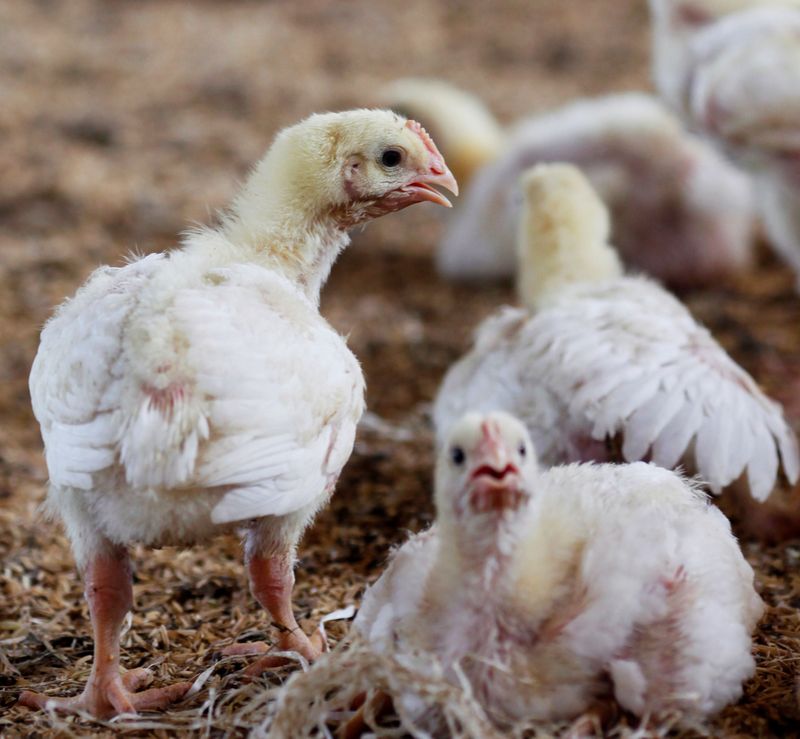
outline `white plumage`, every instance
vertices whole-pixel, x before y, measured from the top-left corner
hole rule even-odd
[[[442,82],[410,79],[396,82],[386,90],[386,99],[399,109],[429,123],[461,183],[470,182],[463,199],[450,215],[448,227],[437,253],[437,266],[444,275],[458,279],[511,276],[515,270],[515,229],[521,207],[515,182],[524,170],[539,162],[568,161],[581,167],[613,213],[613,239],[625,264],[680,287],[713,283],[750,265],[752,255],[755,207],[750,181],[703,140],[683,130],[680,121],[656,99],[643,93],[626,93],[573,102],[557,110],[524,119],[505,134],[480,101]]]
[[[438,394],[434,414],[438,438],[443,440],[451,424],[467,410],[507,410],[524,419],[545,465],[593,459],[603,461],[613,457],[606,443],[620,436],[625,460],[649,459],[669,469],[681,463],[697,471],[718,492],[745,473],[753,497],[763,501],[774,488],[780,462],[789,481],[797,481],[800,465],[796,438],[784,419],[781,410],[727,354],[679,301],[647,278],[623,275],[612,249],[607,244],[607,217],[604,207],[577,170],[566,164],[537,167],[525,180],[526,205],[520,234],[520,288],[528,308],[504,308],[478,328],[473,349],[450,369]]]
[[[49,506],[63,518],[80,568],[84,570],[95,635],[95,667],[82,697],[56,703],[62,710],[81,708],[102,716],[162,706],[183,694],[188,686],[135,693],[120,681],[118,631],[131,602],[127,546],[135,542],[156,545],[198,542],[235,524],[246,524],[246,556],[253,593],[283,630],[280,644],[313,659],[320,651],[299,629],[291,609],[294,549],[303,530],[330,495],[353,446],[356,426],[364,407],[364,381],[360,366],[344,341],[318,313],[319,291],[352,226],[423,200],[450,205],[432,184],[458,189],[434,143],[419,125],[387,111],[362,111],[314,116],[282,132],[248,181],[219,228],[189,233],[181,249],[138,259],[120,268],[100,268],[45,326],[29,380],[34,412],[41,426],[50,478]],[[47,697],[26,692],[22,702],[43,708]]]
[[[118,269],[103,268],[46,326],[30,378],[35,413],[41,424],[51,481],[51,506],[60,507],[61,497],[79,499],[68,510],[84,509],[95,520],[98,535],[120,543],[135,540],[148,544],[192,542],[215,524],[293,513],[318,500],[346,462],[363,405],[364,380],[356,359],[307,298],[284,276],[256,264],[221,266],[211,256],[216,236],[208,235],[193,239],[193,250],[154,255]],[[77,543],[84,548],[94,545],[84,538]]]
[[[800,3],[795,0],[773,0],[766,2],[723,0],[697,0],[680,4],[670,0],[651,0],[654,25],[654,75],[661,94],[683,115],[688,124],[712,140],[753,175],[757,200],[771,243],[800,276],[800,148]]]
[[[495,721],[570,719],[610,693],[625,708],[639,716],[676,708],[690,718],[711,714],[740,696],[742,682],[754,672],[750,635],[764,608],[753,587],[753,572],[741,553],[724,516],[681,476],[653,465],[571,465],[540,472],[523,424],[503,413],[469,414],[455,423],[440,450],[436,476],[437,519],[434,528],[412,538],[396,552],[384,574],[366,594],[355,627],[377,650],[398,655],[423,671],[436,659],[453,682],[465,676],[473,693]],[[414,707],[413,695],[400,697]]]

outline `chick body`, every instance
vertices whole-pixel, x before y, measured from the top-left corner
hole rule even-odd
[[[741,683],[754,672],[749,637],[764,608],[753,587],[753,573],[741,553],[724,516],[697,489],[678,474],[644,463],[621,465],[574,464],[543,471],[522,462],[522,483],[530,495],[528,504],[490,524],[493,539],[474,541],[477,523],[447,504],[460,498],[458,478],[437,475],[437,522],[432,529],[416,536],[400,548],[375,586],[367,594],[355,626],[378,650],[418,660],[421,668],[432,654],[453,682],[465,675],[475,696],[499,724],[526,719],[567,720],[586,710],[596,699],[612,697],[636,715],[676,709],[693,718],[714,713],[741,694]],[[463,424],[479,419],[505,427],[510,459],[518,439],[527,435],[503,413],[477,414],[455,424],[440,455],[440,470],[453,443],[458,443]]]

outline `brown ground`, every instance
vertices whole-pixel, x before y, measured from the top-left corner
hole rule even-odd
[[[480,93],[505,120],[587,93],[632,89],[647,84],[647,18],[644,0],[499,2],[406,0],[401,4],[367,2],[119,2],[112,0],[0,2],[0,410],[0,556],[0,735],[109,732],[97,721],[58,722],[13,706],[20,689],[29,686],[60,694],[76,692],[88,673],[91,651],[87,614],[67,543],[60,530],[37,515],[46,477],[38,431],[30,411],[26,380],[41,324],[58,301],[70,294],[100,262],[118,263],[125,251],[166,249],[187,221],[209,221],[279,127],[316,110],[364,105],[378,84],[405,74],[443,75]],[[358,601],[366,583],[376,577],[390,545],[430,521],[430,439],[423,412],[445,368],[464,350],[474,323],[511,295],[506,287],[452,287],[435,277],[429,253],[441,229],[430,206],[386,219],[360,236],[338,264],[324,295],[323,311],[349,339],[368,376],[370,410],[393,422],[423,429],[412,443],[363,433],[330,508],[321,515],[301,546],[296,606],[307,627],[332,610]],[[247,592],[234,538],[189,550],[135,551],[137,612],[122,644],[126,666],[151,666],[158,682],[191,677],[215,664],[220,648],[234,639],[269,637],[269,627]],[[795,733],[800,719],[795,690],[800,644],[800,546],[767,547],[748,543],[745,547],[770,610],[757,636],[758,673],[740,704],[725,710],[712,726],[719,736],[783,736]],[[732,285],[691,296],[691,306],[760,382],[800,409],[794,391],[800,358],[800,327],[789,273],[765,254],[757,271]],[[210,734],[236,733],[267,721],[277,687],[288,671],[243,688],[230,661],[218,665],[202,691],[170,716],[117,726],[133,733],[163,735],[165,727],[205,726]]]

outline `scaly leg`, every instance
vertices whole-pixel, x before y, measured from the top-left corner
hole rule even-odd
[[[120,631],[125,616],[132,606],[131,570],[127,551],[118,547],[110,553],[99,554],[89,561],[85,573],[85,596],[89,605],[94,637],[94,659],[90,675],[82,695],[72,698],[51,698],[43,694],[25,690],[20,696],[19,704],[36,709],[44,709],[52,705],[56,710],[68,712],[84,710],[100,718],[108,718],[121,713],[135,713],[140,710],[161,710],[171,703],[181,699],[192,685],[188,681],[169,686],[134,692],[148,680],[149,674],[144,668],[121,673],[119,647]]]
[[[293,557],[289,552],[270,556],[248,553],[246,561],[252,592],[255,598],[270,614],[280,633],[278,644],[280,650],[297,652],[311,662],[320,655],[324,647],[324,641],[320,634],[316,633],[309,639],[298,625],[293,613],[291,599],[294,584]],[[247,676],[257,676],[265,671],[287,663],[286,659],[268,654],[258,659],[245,670]],[[268,648],[264,643],[251,643],[249,644],[235,644],[223,651],[226,655],[237,654],[254,654],[266,652]]]

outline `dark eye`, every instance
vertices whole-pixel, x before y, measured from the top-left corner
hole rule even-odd
[[[526,456],[527,452],[526,446],[524,442],[520,442],[518,449],[518,452],[520,456],[524,458]]]
[[[464,463],[465,457],[465,453],[461,447],[456,446],[451,449],[451,459],[454,464],[459,466]]]
[[[385,150],[381,155],[381,164],[389,169],[397,166],[401,163],[403,156],[401,150],[391,148]]]

